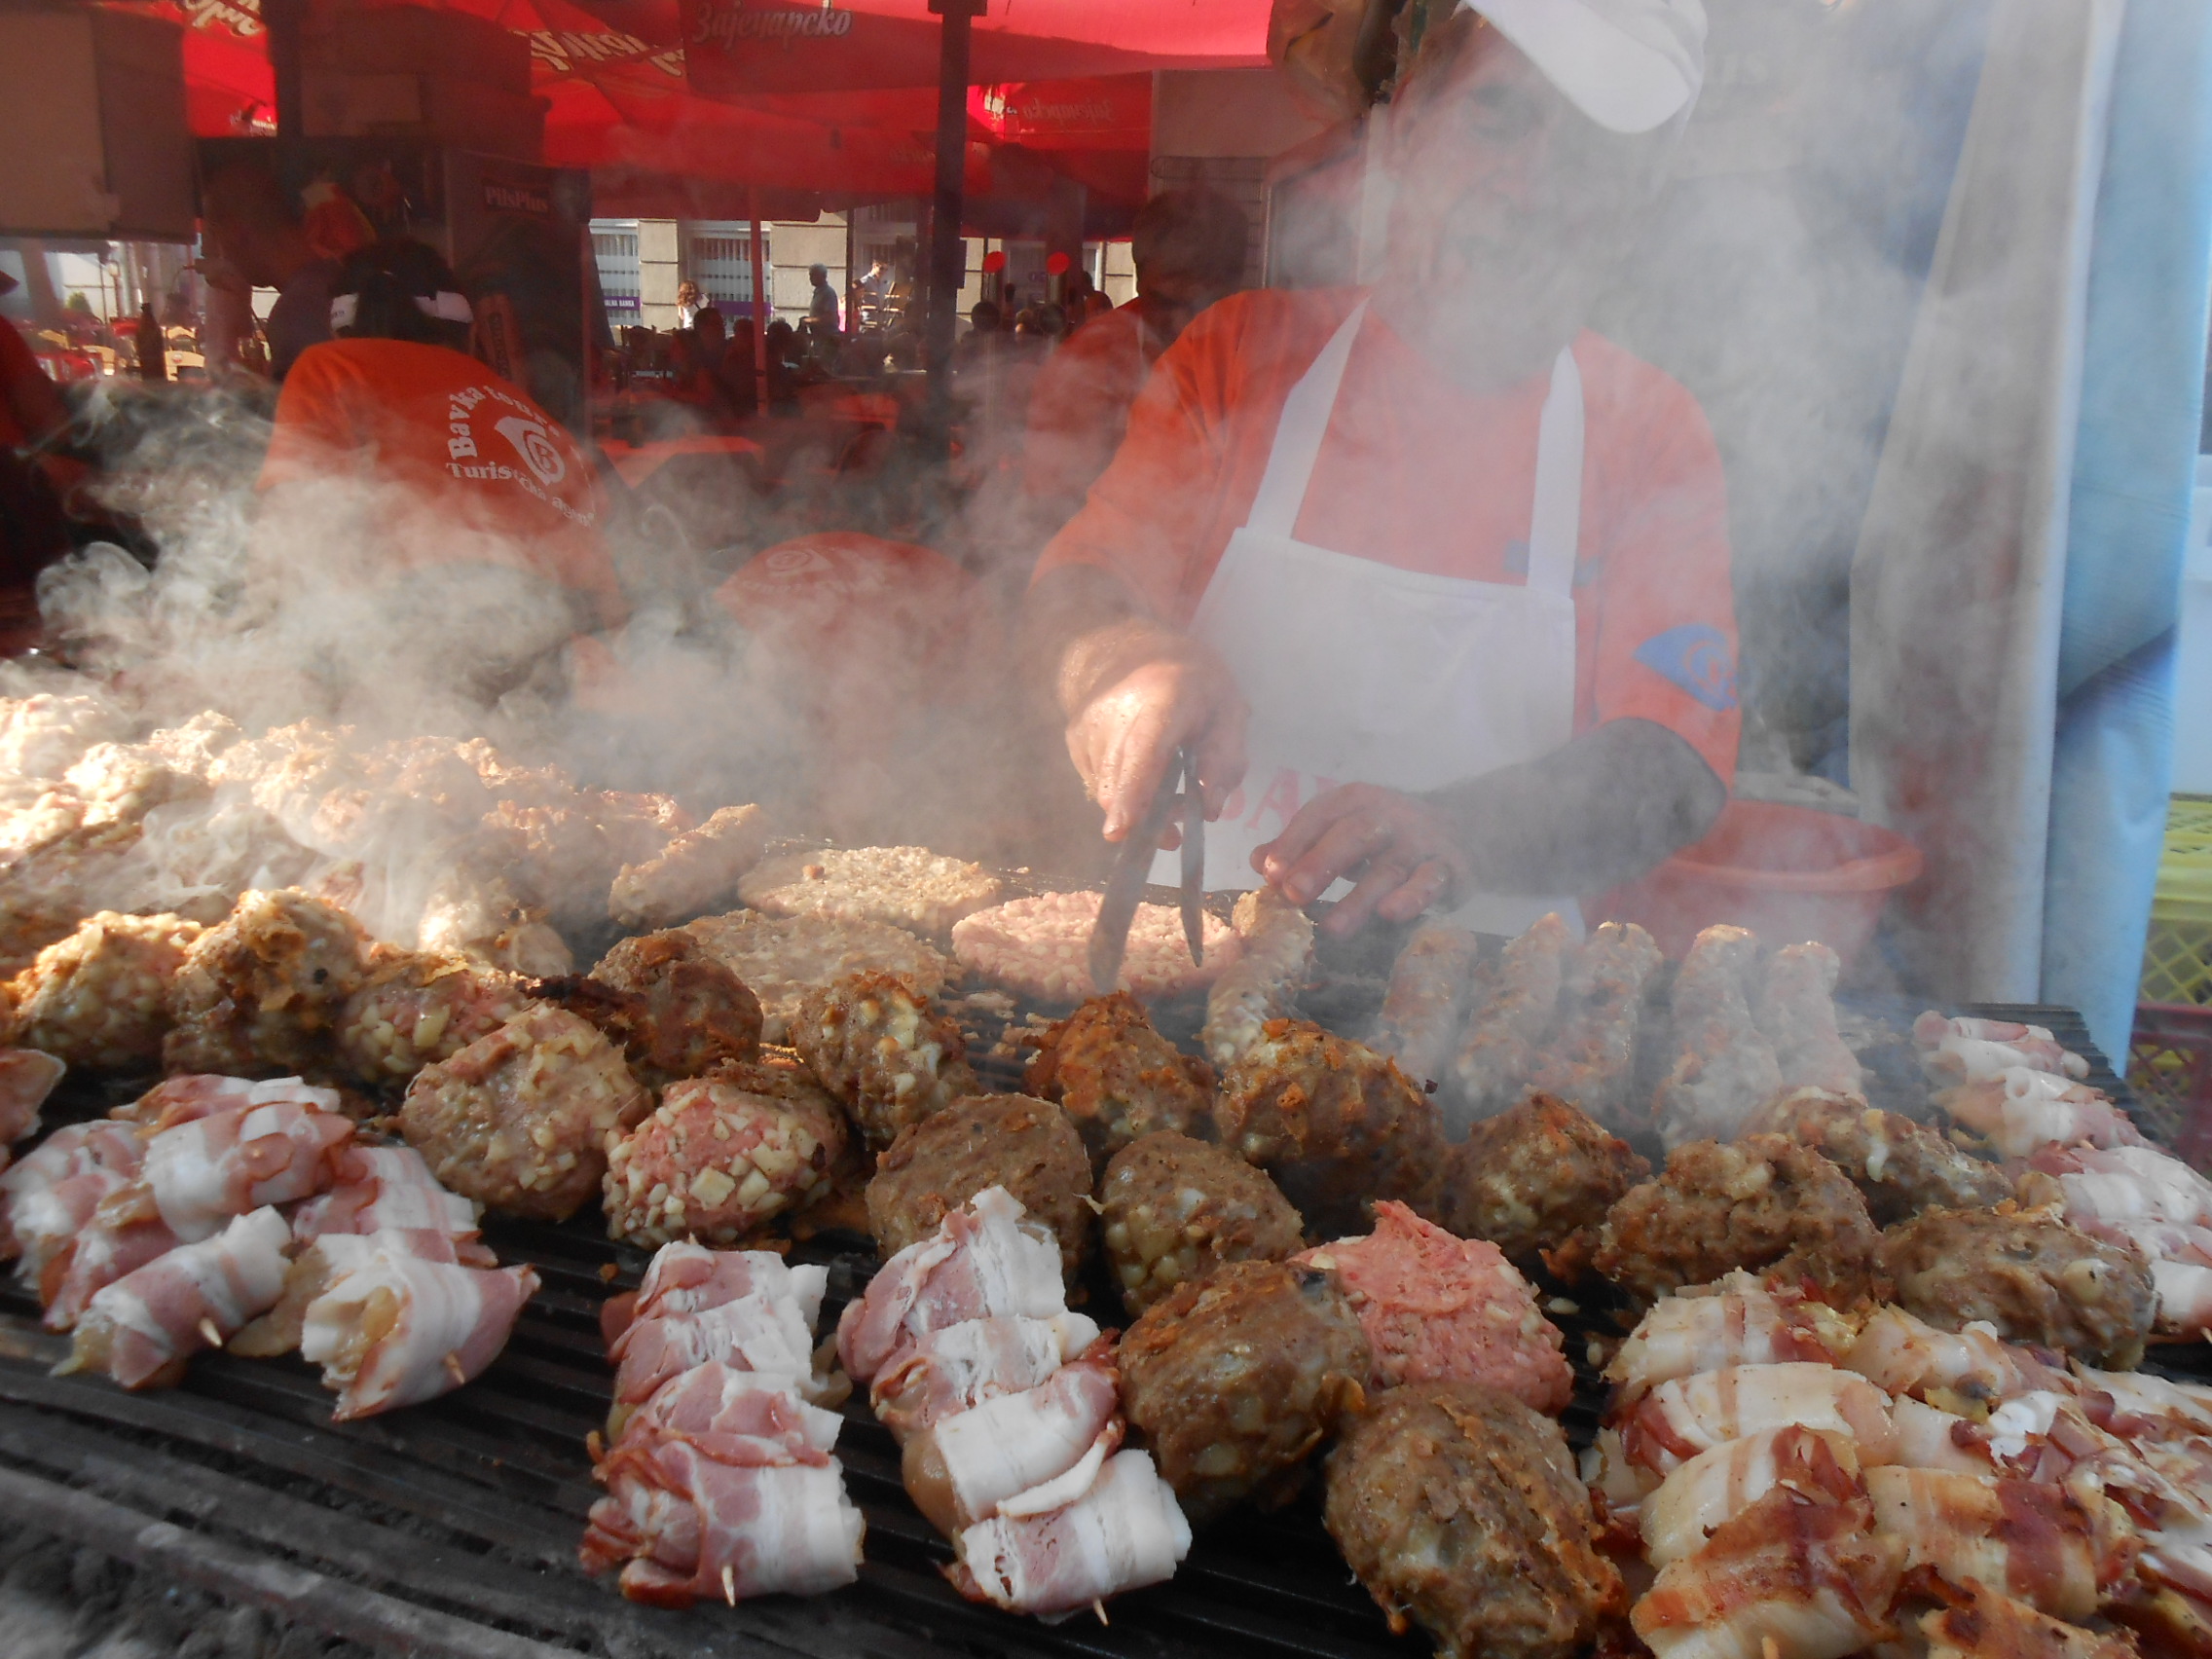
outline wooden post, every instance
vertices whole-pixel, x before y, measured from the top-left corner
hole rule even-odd
[[[764,265],[764,247],[757,187],[748,187],[748,205],[750,216],[750,259],[753,294],[752,303],[756,382],[756,409],[765,416],[770,410],[765,335],[769,314],[767,296],[768,274]]]

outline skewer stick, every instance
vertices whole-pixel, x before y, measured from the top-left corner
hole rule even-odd
[[[457,1387],[464,1385],[469,1380],[460,1360],[458,1353],[449,1351],[443,1358],[443,1364]]]
[[[220,1330],[210,1317],[203,1316],[198,1325],[198,1332],[210,1347],[221,1348],[224,1345],[225,1340]]]
[[[1102,1599],[1094,1598],[1092,1604],[1093,1611],[1102,1627],[1111,1625]]]
[[[732,1565],[725,1563],[721,1567],[720,1576],[726,1603],[734,1608],[737,1601],[734,1585],[734,1572]]]

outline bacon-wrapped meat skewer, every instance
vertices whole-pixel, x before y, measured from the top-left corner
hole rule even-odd
[[[61,1059],[36,1049],[0,1049],[0,1172],[8,1168],[13,1144],[34,1134],[40,1126],[40,1108],[68,1069]]]
[[[290,1097],[220,1110],[166,1128],[149,1137],[135,1187],[110,1200],[108,1207],[143,1220],[154,1213],[186,1242],[209,1236],[240,1213],[304,1198],[329,1186],[334,1174],[333,1159],[354,1134],[351,1121]]]
[[[1973,1017],[1947,1018],[1932,1011],[1921,1014],[1914,1022],[1913,1035],[1924,1067],[1936,1081],[1952,1084],[1998,1078],[2012,1067],[2024,1067],[2080,1081],[2088,1075],[2086,1059],[2066,1050],[2047,1029],[2034,1025]]]
[[[493,1271],[429,1260],[403,1251],[374,1248],[305,1309],[299,1349],[306,1360],[322,1367],[324,1384],[339,1391],[333,1419],[348,1420],[437,1397],[476,1378],[503,1348],[523,1306],[539,1285],[535,1272],[527,1266]]]
[[[274,1207],[236,1217],[220,1235],[171,1249],[97,1291],[77,1324],[73,1347],[64,1369],[102,1371],[127,1388],[174,1383],[193,1353],[218,1346],[276,1301],[284,1284],[289,1229]]]
[[[2130,1119],[2101,1091],[2051,1073],[2011,1066],[1996,1077],[1964,1083],[1936,1094],[1936,1100],[1957,1124],[1982,1137],[1996,1153],[2007,1158],[2030,1158],[2044,1146],[2088,1146],[2102,1150],[2146,1144]]]
[[[134,1179],[143,1157],[145,1134],[133,1124],[95,1122],[62,1125],[20,1161],[0,1173],[0,1257],[18,1258],[18,1278],[36,1286],[47,1265],[92,1218],[99,1203]]]

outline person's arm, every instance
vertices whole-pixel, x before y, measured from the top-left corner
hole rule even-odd
[[[1430,906],[1474,892],[1594,893],[1634,877],[1705,833],[1726,802],[1726,788],[1696,750],[1677,734],[1647,719],[1623,719],[1595,727],[1550,755],[1417,796],[1363,784],[1335,789],[1299,814],[1283,834],[1254,855],[1256,870],[1299,904],[1315,899],[1340,875],[1355,884],[1325,924],[1335,934],[1353,932],[1374,915],[1404,923]]]

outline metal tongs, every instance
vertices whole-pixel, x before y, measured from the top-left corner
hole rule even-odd
[[[1102,996],[1118,988],[1129,932],[1139,905],[1161,833],[1172,817],[1181,830],[1180,908],[1186,940],[1195,964],[1203,962],[1202,917],[1204,854],[1204,813],[1195,757],[1187,748],[1178,750],[1141,822],[1129,833],[1117,854],[1088,944],[1088,961],[1094,993]]]

